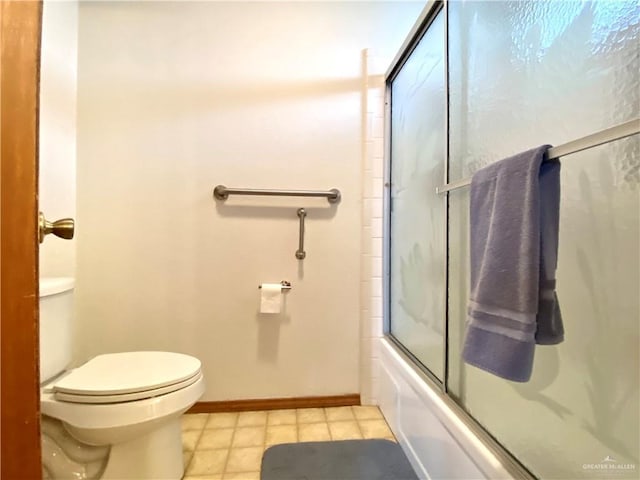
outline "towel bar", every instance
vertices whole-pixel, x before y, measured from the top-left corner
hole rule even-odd
[[[565,144],[553,147],[548,150],[548,159],[552,159],[578,152],[633,135],[640,133],[640,119],[634,119],[621,124],[572,141]],[[465,178],[460,180],[452,181],[445,185],[436,188],[436,193],[441,194],[467,186],[471,184],[471,178]]]

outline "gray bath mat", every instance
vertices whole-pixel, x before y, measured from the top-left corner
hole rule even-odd
[[[323,442],[312,442],[275,445],[266,450],[262,459],[261,480],[419,480],[399,444],[387,440],[373,439],[371,440],[354,440]]]

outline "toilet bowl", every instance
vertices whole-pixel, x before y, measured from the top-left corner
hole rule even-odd
[[[42,371],[56,374],[41,385],[41,411],[46,420],[43,424],[43,466],[46,476],[53,478],[140,479],[180,479],[184,473],[181,437],[180,416],[198,400],[205,390],[200,361],[192,356],[173,352],[141,351],[98,355],[75,369],[41,367]],[[61,279],[43,279],[41,283],[41,345],[43,335],[47,335],[48,314],[55,310],[59,318],[66,310],[61,303],[69,304],[73,283],[65,278],[64,287],[60,287]],[[41,361],[46,362],[46,358],[57,359],[58,364],[67,363],[67,356],[59,353],[54,346],[49,345],[42,349]],[[50,310],[45,299],[58,304],[56,309]],[[58,326],[51,336],[61,341]],[[57,289],[47,285],[47,281],[57,282]],[[61,424],[67,436],[63,435],[57,423]],[[92,449],[106,445],[108,449]]]

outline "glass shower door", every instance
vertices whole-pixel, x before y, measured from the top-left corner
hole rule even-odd
[[[448,141],[450,182],[460,180],[498,160],[543,144],[562,144],[640,117],[640,3],[633,1],[455,1],[447,2],[446,28],[442,9],[386,80],[390,94],[390,179],[388,312],[391,337],[444,384],[446,393],[534,476],[551,479],[594,478],[637,478],[640,467],[640,298],[640,134],[561,158],[561,198],[557,291],[564,322],[565,341],[558,345],[536,347],[532,378],[524,383],[507,381],[464,363],[461,358],[469,294],[469,187],[453,190],[448,195],[436,195],[436,187],[443,184]]]
[[[464,334],[468,294],[469,188],[450,192],[449,243],[449,391],[479,423],[537,477],[552,479],[587,478],[638,478],[639,418],[640,268],[640,139],[636,136],[562,158],[559,264],[557,274],[557,290],[565,328],[565,341],[557,346],[537,346],[533,374],[528,383],[509,382],[461,362],[460,356]],[[450,80],[450,167],[451,181],[470,176],[478,169],[504,157],[544,143],[560,144],[640,116],[640,7],[637,2],[512,2],[453,2],[449,3]]]
[[[390,285],[389,289],[390,309],[390,334],[435,376],[442,381],[444,377],[444,302],[445,286],[444,277],[445,225],[444,198],[435,194],[436,187],[443,182],[446,142],[445,119],[446,110],[444,40],[444,15],[442,10],[435,18],[416,47],[391,82],[391,130],[390,177],[391,181],[390,208]]]

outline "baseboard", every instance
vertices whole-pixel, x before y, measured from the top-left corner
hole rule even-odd
[[[186,413],[207,413],[226,412],[249,411],[303,408],[333,407],[344,406],[360,405],[360,394],[348,394],[346,395],[305,397],[259,399],[236,400],[222,401],[214,401],[198,402],[189,409]]]

